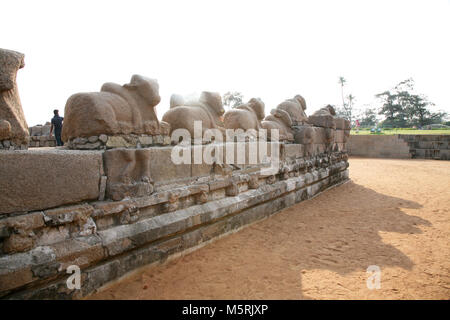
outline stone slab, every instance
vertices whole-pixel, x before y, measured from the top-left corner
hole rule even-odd
[[[25,151],[8,151],[0,153],[0,215],[7,213],[40,210],[87,200],[97,199],[99,195],[99,183],[103,169],[102,152],[75,151],[60,149],[46,149],[42,148]]]

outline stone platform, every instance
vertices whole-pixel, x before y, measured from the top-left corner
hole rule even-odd
[[[119,148],[99,151],[68,150],[64,147],[51,149],[43,148],[25,151],[9,151],[0,153],[0,257],[0,297],[15,299],[53,298],[58,299],[77,299],[91,293],[96,289],[138,267],[151,263],[163,262],[170,256],[198,246],[221,235],[226,234],[292,205],[312,197],[328,188],[348,180],[348,165],[344,142],[338,139],[331,149],[320,143],[309,145],[264,142],[261,146],[269,150],[268,157],[280,156],[274,171],[269,171],[267,157],[256,155],[250,143],[229,143],[180,147],[176,151],[191,163],[173,164],[174,145],[136,149]],[[70,290],[67,286],[67,267],[77,265],[81,270],[81,290]],[[238,159],[232,164],[222,163],[227,149]],[[198,155],[212,155],[212,161],[195,162]]]

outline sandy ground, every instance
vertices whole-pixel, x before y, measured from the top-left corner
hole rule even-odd
[[[315,198],[296,205],[236,233],[223,238],[194,252],[161,265],[145,268],[89,298],[94,299],[450,299],[450,161],[366,159],[352,158],[350,162],[350,174],[352,181],[323,193]],[[366,283],[369,275],[366,271],[370,265],[378,265],[381,271],[380,288],[369,290]]]

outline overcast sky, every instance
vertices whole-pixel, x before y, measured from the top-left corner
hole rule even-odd
[[[344,91],[357,97],[356,105],[375,104],[374,95],[409,77],[415,79],[417,91],[426,94],[436,105],[435,109],[450,112],[450,0],[412,1],[319,1],[230,1],[169,1],[110,1],[25,1],[16,0],[2,2],[0,25],[0,47],[25,53],[25,68],[20,70],[17,79],[24,112],[29,126],[51,120],[52,109],[59,108],[62,114],[68,96],[78,92],[98,91],[104,82],[127,83],[132,74],[141,74],[158,80],[162,99],[157,108],[159,119],[168,108],[170,95],[174,93],[187,94],[204,91],[241,91],[246,101],[252,97],[259,97],[266,103],[266,114],[280,102],[297,94],[303,95],[307,102],[308,114],[328,103],[337,105],[341,102],[339,76],[346,77],[348,84]]]

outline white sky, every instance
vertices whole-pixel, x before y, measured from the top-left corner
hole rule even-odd
[[[240,91],[246,100],[254,96],[262,98],[266,105],[266,114],[280,102],[297,94],[303,94],[308,104],[308,114],[326,104],[340,104],[341,100],[338,76],[344,76],[348,82],[346,94],[351,93],[355,96],[357,105],[373,104],[375,94],[390,88],[407,77],[413,77],[418,91],[427,95],[436,105],[435,110],[441,109],[450,113],[449,77],[450,73],[450,0],[409,1],[319,1],[217,1],[213,0],[199,1],[124,1],[23,1],[3,1],[0,7],[0,47],[25,53],[25,68],[18,72],[18,86],[27,121],[29,126],[51,120],[53,109],[58,108],[63,113],[65,102],[70,95],[79,92],[98,91],[104,82],[126,83],[135,72],[159,80],[162,102],[156,107],[159,118],[168,109],[170,94],[175,93],[187,94],[205,90],[221,92]]]

